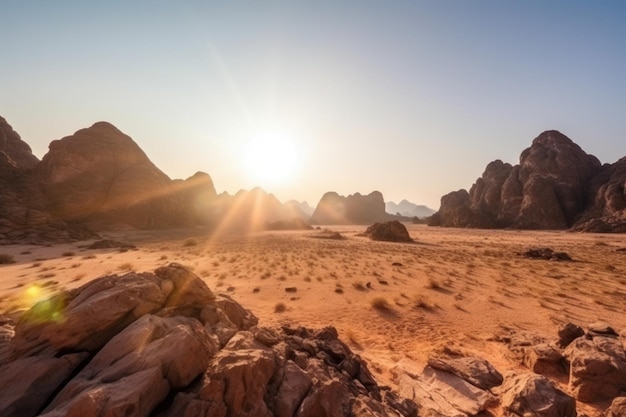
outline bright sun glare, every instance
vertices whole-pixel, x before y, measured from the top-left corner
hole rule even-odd
[[[289,182],[293,177],[296,166],[297,168],[298,153],[293,143],[287,136],[275,133],[256,135],[245,148],[245,159],[246,168],[249,174],[255,181],[259,181],[263,183],[262,185],[269,185]]]

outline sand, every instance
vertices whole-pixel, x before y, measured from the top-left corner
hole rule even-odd
[[[123,232],[103,234],[107,237],[134,243],[139,249],[121,252],[115,249],[91,250],[81,247],[90,242],[43,247],[28,245],[0,246],[0,254],[12,255],[17,263],[0,266],[0,313],[18,314],[20,310],[60,289],[77,287],[96,277],[133,271],[150,271],[172,261],[191,267],[214,291],[228,294],[259,317],[261,325],[297,324],[314,328],[332,325],[355,352],[367,359],[374,374],[381,383],[393,386],[392,368],[399,364],[424,365],[430,354],[445,347],[485,357],[502,372],[521,368],[519,362],[496,337],[506,331],[523,331],[553,340],[559,325],[569,321],[584,326],[597,321],[607,322],[619,331],[626,331],[626,250],[626,236],[570,233],[566,232],[508,231],[432,228],[421,225],[408,225],[414,244],[375,242],[361,235],[366,226],[330,227],[347,238],[342,240],[323,239],[318,231],[259,232],[247,235],[212,237],[197,229],[172,232]],[[575,261],[569,262],[524,259],[519,253],[533,247],[547,247],[568,253]]]

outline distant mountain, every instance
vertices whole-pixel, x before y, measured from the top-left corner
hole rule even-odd
[[[367,195],[362,195],[358,193],[353,194],[346,197],[340,195],[335,192],[329,192],[324,195],[318,204],[311,218],[311,224],[368,224],[390,220],[396,217],[385,212],[385,205],[382,193],[375,191]]]
[[[306,201],[302,202],[299,202],[295,200],[289,200],[283,204],[288,207],[292,207],[300,213],[299,217],[304,220],[308,220],[312,215],[315,209],[309,205]]]
[[[428,217],[435,213],[436,211],[424,205],[418,205],[410,202],[404,199],[398,204],[390,201],[385,203],[385,208],[387,213],[392,214],[398,214],[405,217],[414,217],[423,218]]]
[[[296,219],[303,222],[308,221],[310,216],[303,212],[309,204],[292,201],[283,204],[272,194],[267,192],[261,188],[257,187],[250,190],[241,190],[233,196],[225,192],[218,195],[215,205],[215,211],[219,224],[218,229],[222,231],[233,231],[244,232],[264,229],[270,224],[280,222],[288,224]]]
[[[497,160],[489,163],[481,177],[477,179],[469,191],[461,190],[452,192],[442,197],[440,210],[431,218],[430,224],[453,227],[538,229],[568,229],[593,232],[626,232],[626,195],[623,190],[626,183],[626,157],[614,163],[602,165],[596,157],[586,153],[568,137],[556,130],[542,132],[520,156],[520,164],[513,165]]]

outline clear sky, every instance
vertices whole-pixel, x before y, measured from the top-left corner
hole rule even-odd
[[[262,186],[282,200],[294,198],[315,205],[324,192],[333,190],[343,194],[380,190],[388,201],[406,199],[438,209],[440,196],[450,191],[469,187],[493,158],[517,164],[519,155],[543,129],[558,129],[604,162],[613,162],[626,154],[626,1],[529,0],[519,1],[452,0],[422,1],[345,0],[257,1],[7,1],[1,7],[0,112],[42,158],[49,143],[101,120],[109,121],[133,138],[157,166],[172,178],[185,178],[200,170],[210,173],[219,192]],[[277,162],[268,140],[287,148],[290,163]]]

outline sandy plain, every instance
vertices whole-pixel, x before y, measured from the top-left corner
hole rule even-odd
[[[553,232],[432,228],[421,225],[407,225],[415,244],[375,242],[363,236],[364,226],[332,226],[346,238],[342,240],[325,239],[320,231],[270,231],[241,235],[212,236],[199,229],[162,232],[126,232],[104,233],[105,237],[133,243],[138,249],[121,252],[116,249],[91,250],[84,247],[88,242],[48,246],[20,245],[0,246],[0,254],[12,255],[16,263],[0,266],[0,313],[18,317],[19,312],[56,291],[79,286],[102,275],[149,271],[173,261],[187,266],[203,279],[214,292],[228,294],[256,315],[264,326],[295,324],[315,328],[331,325],[336,327],[341,338],[357,353],[366,359],[379,382],[393,386],[393,368],[398,365],[422,367],[433,352],[445,349],[486,357],[502,374],[523,367],[498,336],[510,332],[524,332],[553,341],[559,325],[569,321],[584,326],[599,321],[607,322],[624,335],[626,327],[626,236]],[[573,262],[550,261],[524,258],[519,253],[535,247],[546,247],[569,253]],[[590,416],[607,404],[581,406]]]

